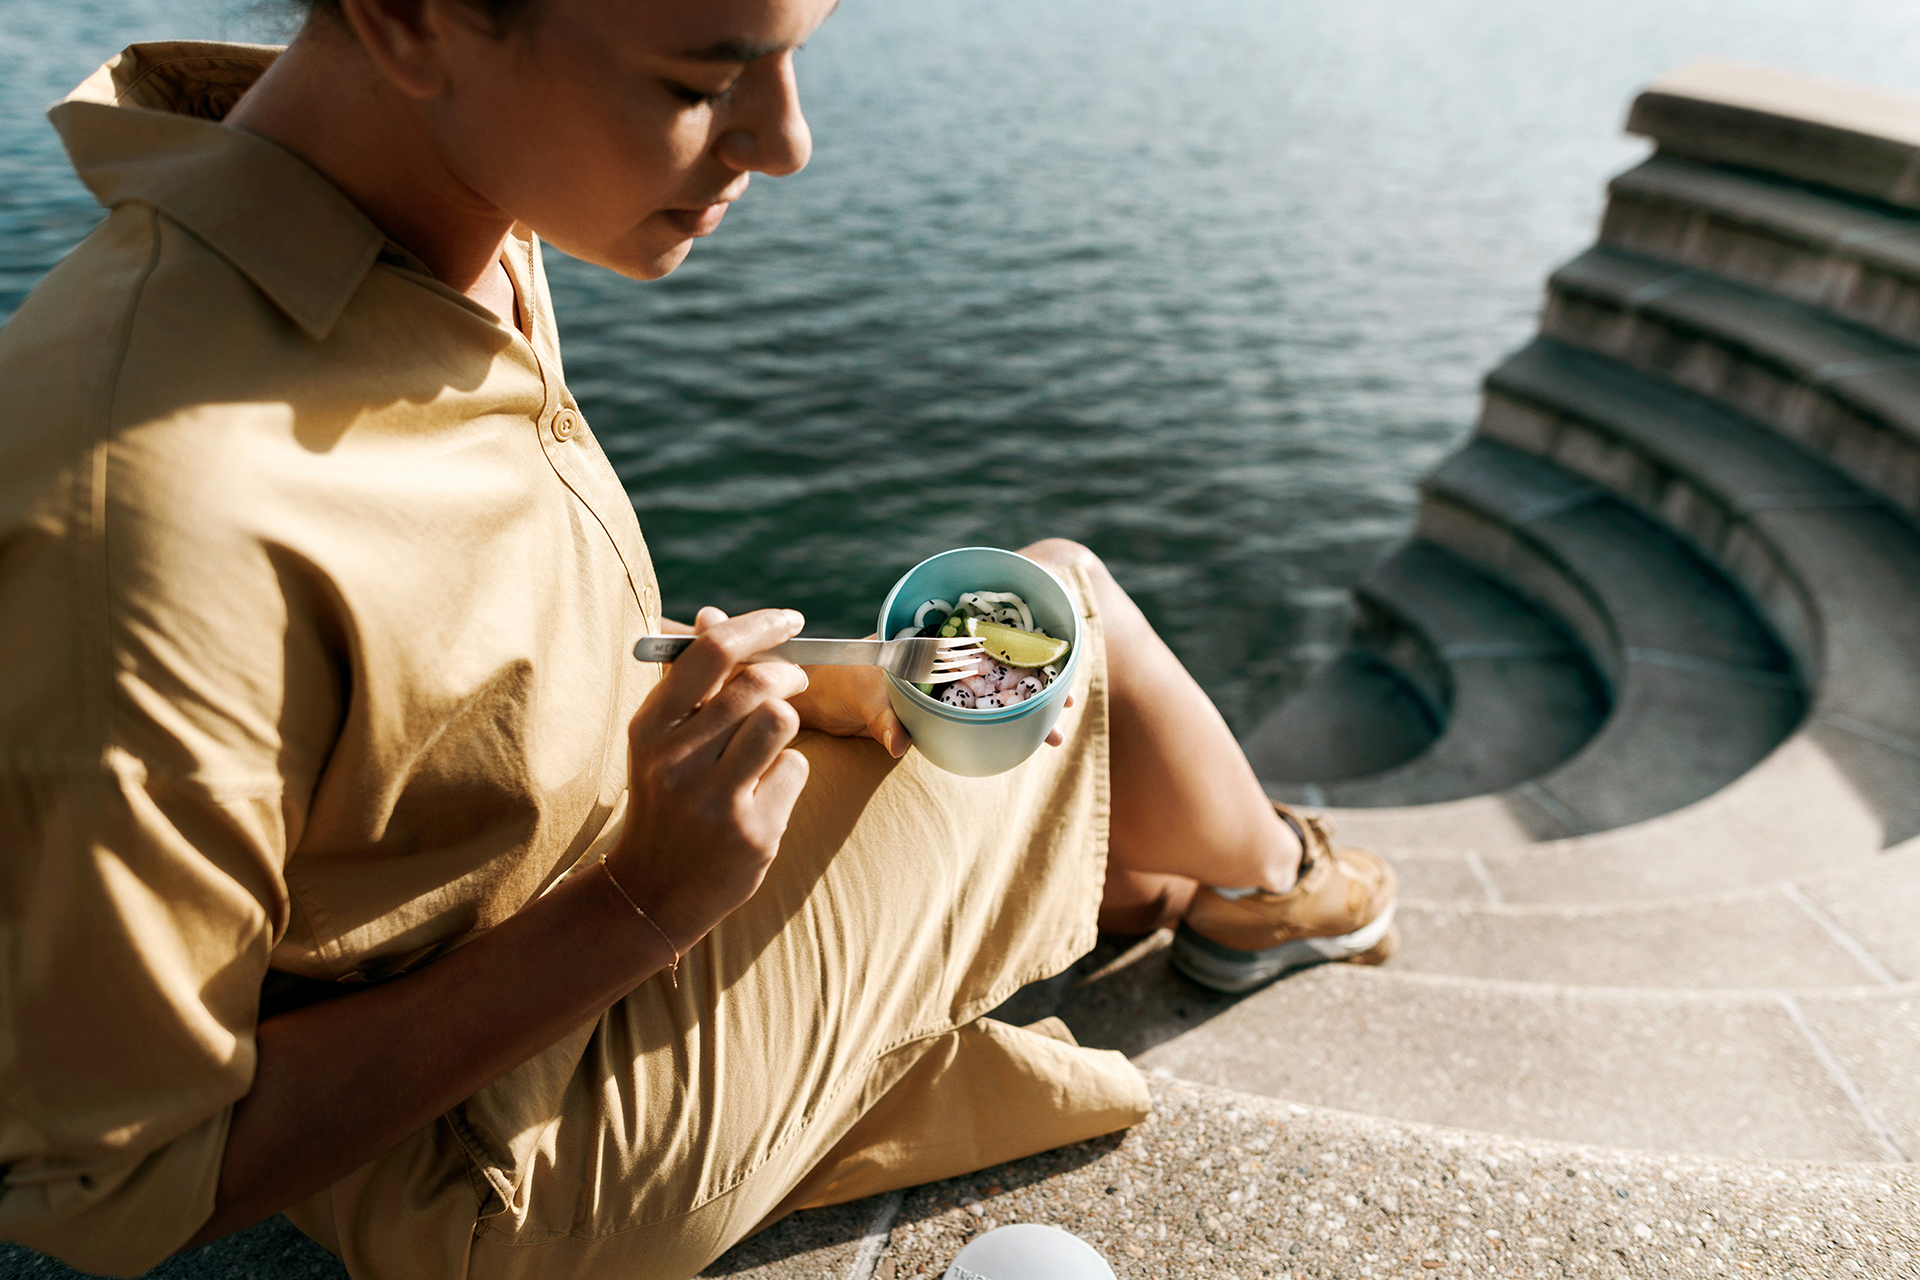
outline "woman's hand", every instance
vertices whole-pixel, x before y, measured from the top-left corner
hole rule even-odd
[[[891,706],[886,677],[879,668],[871,666],[806,667],[810,682],[806,691],[792,700],[801,718],[802,727],[841,737],[867,735],[882,745],[896,758],[904,755],[911,737]],[[1057,728],[1045,739],[1048,745],[1058,747],[1064,742]],[[1073,706],[1072,695],[1067,696],[1065,707]]]
[[[801,727],[841,737],[869,736],[886,748],[895,759],[904,754],[911,738],[890,705],[885,676],[876,667],[828,666],[805,668],[809,681],[807,689],[790,700],[799,714]],[[662,634],[694,634],[696,629],[663,617],[659,625]]]
[[[805,670],[785,662],[747,663],[747,658],[796,636],[805,620],[792,610],[760,610],[734,619],[709,606],[694,621],[695,642],[671,664],[629,725],[630,800],[626,830],[606,861],[617,881],[665,932],[680,955],[755,893],[773,860],[808,773],[808,761],[788,747],[802,723],[793,701],[809,688]]]
[[[887,749],[894,758],[903,756],[912,738],[892,708],[885,676],[877,667],[827,666],[805,668],[809,679],[808,687],[790,700],[800,716],[801,727],[841,737],[868,736]],[[664,618],[660,624],[661,634],[690,634],[696,629]],[[1048,746],[1060,747],[1064,740],[1057,728],[1045,739]],[[1063,705],[1067,708],[1074,706],[1074,699],[1070,694]]]
[[[903,756],[911,738],[891,706],[885,674],[875,666],[827,666],[805,668],[810,681],[807,690],[792,700],[803,727],[840,737],[867,735],[879,743],[895,758]]]

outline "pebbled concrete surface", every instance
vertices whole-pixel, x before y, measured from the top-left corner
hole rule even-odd
[[[1404,1124],[1166,1079],[1154,1079],[1155,1115],[1128,1132],[909,1191],[798,1215],[743,1243],[703,1274],[733,1280],[906,1280],[939,1276],[964,1243],[993,1226],[1020,1221],[1048,1222],[1073,1231],[1102,1250],[1122,1280],[1439,1280],[1448,1277],[1607,1280],[1871,1277],[1875,1280],[1920,1280],[1920,1168],[1887,1164],[1822,1165],[1642,1155]],[[343,1280],[338,1262],[279,1219],[157,1268],[156,1280]],[[14,1247],[0,1247],[0,1277],[75,1280],[79,1274]]]
[[[1020,1221],[1050,1222],[1079,1234],[1105,1253],[1121,1280],[1410,1280],[1417,1277],[1634,1278],[1638,1277],[1920,1278],[1920,1172],[1908,1166],[1737,1162],[1678,1156],[1638,1156],[1588,1147],[1515,1141],[1320,1110],[1177,1081],[1155,1080],[1156,1115],[1126,1134],[909,1191],[870,1271],[850,1270],[857,1248],[796,1249],[782,1257],[709,1273],[744,1280],[899,1280],[938,1276],[965,1241],[994,1225]],[[822,1228],[803,1213],[747,1244],[767,1254]],[[829,1210],[843,1232],[872,1217],[875,1200]]]

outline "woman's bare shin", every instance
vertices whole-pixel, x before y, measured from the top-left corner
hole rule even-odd
[[[1098,927],[1102,932],[1133,936],[1146,934],[1175,925],[1183,916],[1200,882],[1187,877],[1132,870],[1109,861],[1098,918]]]
[[[1047,540],[1024,549],[1023,554],[1051,566],[1082,564],[1093,583],[1106,637],[1112,768],[1112,807],[1108,886],[1102,922],[1153,919],[1152,927],[1175,920],[1198,884],[1285,889],[1294,882],[1301,851],[1297,837],[1276,816],[1241,748],[1215,707],[1098,558],[1082,546],[1063,540]]]

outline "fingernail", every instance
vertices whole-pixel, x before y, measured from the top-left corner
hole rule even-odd
[[[782,611],[786,622],[797,631],[805,626],[805,616],[793,609],[787,609]]]

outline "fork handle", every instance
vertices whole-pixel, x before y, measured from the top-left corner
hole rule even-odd
[[[878,661],[881,642],[807,639],[794,639],[749,657],[748,662],[787,661],[808,665],[867,665]],[[691,645],[696,637],[683,635],[650,635],[641,637],[634,647],[634,657],[640,661],[671,663]]]
[[[647,635],[640,638],[634,646],[633,655],[637,660],[646,662],[671,663],[692,644],[695,637],[688,635]]]

